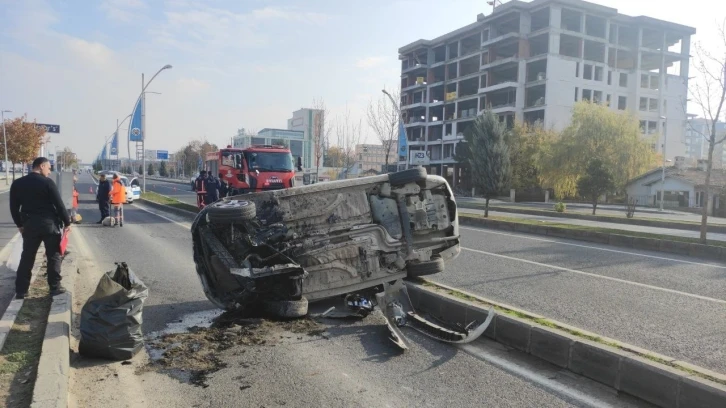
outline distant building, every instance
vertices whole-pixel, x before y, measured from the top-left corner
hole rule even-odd
[[[709,146],[708,138],[712,130],[711,121],[703,118],[690,118],[687,122],[685,137],[685,151],[686,157],[695,161],[701,159],[707,159]],[[726,152],[724,149],[724,144],[720,143],[715,146],[714,151],[714,160],[713,167],[719,169],[723,168],[723,164],[726,160]],[[716,122],[716,129],[717,137],[720,138],[726,136],[726,123],[720,122]]]
[[[373,144],[360,144],[355,147],[354,157],[356,169],[356,173],[366,172],[370,170],[374,170],[377,172],[382,172],[386,163],[386,150],[383,145]],[[396,153],[397,143],[394,143],[388,153],[388,164],[396,164],[397,160]]]
[[[308,169],[315,167],[314,146],[315,135],[314,134],[316,128],[315,124],[319,121],[324,119],[324,111],[316,109],[303,108],[293,112],[292,117],[287,120],[287,129],[303,132],[303,146],[302,151],[303,163],[303,167]],[[323,159],[321,156],[321,165]]]

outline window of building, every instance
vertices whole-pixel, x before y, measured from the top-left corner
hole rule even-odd
[[[584,100],[591,101],[592,99],[592,90],[587,89],[583,89],[582,92],[582,98],[583,102]]]
[[[647,74],[641,74],[641,82],[640,87],[644,89],[647,89],[649,86],[649,78]]]
[[[609,70],[608,72],[607,79],[607,83],[608,85],[612,85],[612,71]]]
[[[642,111],[647,111],[648,109],[648,98],[642,97],[641,97],[639,101],[639,110]]]
[[[657,130],[657,123],[654,121],[648,121],[648,128],[647,133],[650,134],[655,134]]]
[[[620,73],[619,76],[619,83],[620,87],[627,87],[628,85],[628,77],[627,73]]]
[[[643,120],[641,120],[640,122],[639,120],[639,125],[641,134],[645,134],[646,130],[647,122]]]
[[[583,77],[584,79],[588,80],[592,80],[593,78],[593,66],[589,64],[584,64]]]
[[[579,77],[580,65],[580,64],[578,61],[576,64],[575,75],[575,77]]]
[[[575,92],[574,99],[576,103],[578,101],[579,87],[575,87]]]
[[[611,94],[607,94],[606,99],[606,106],[610,106],[611,104]]]
[[[650,89],[654,90],[658,90],[659,88],[659,84],[660,80],[659,76],[650,76]]]
[[[594,73],[595,71],[594,79],[597,81],[603,81],[604,77],[603,75],[604,73],[603,67],[600,67],[596,66],[595,69]]]
[[[594,91],[593,94],[593,102],[598,104],[603,102],[603,92],[601,91]]]
[[[649,111],[654,112],[658,111],[658,100],[653,98],[649,98]]]
[[[618,99],[618,109],[621,110],[626,110],[627,108],[627,98],[624,96],[619,96]]]

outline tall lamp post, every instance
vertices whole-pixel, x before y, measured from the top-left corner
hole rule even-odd
[[[4,119],[4,113],[10,113],[13,111],[7,110],[0,111],[0,116],[2,119],[2,125],[4,144],[4,153],[5,181],[7,186],[9,183],[9,176],[8,161],[7,142],[5,126]]]
[[[390,99],[398,114],[399,122],[399,127],[403,121],[403,115],[399,105],[394,99],[390,93],[389,93],[384,89],[381,91]],[[406,153],[406,169],[408,169],[409,165],[410,156],[408,150]],[[399,139],[398,145],[396,148],[397,153],[396,156],[400,159],[400,145],[401,143]],[[402,136],[399,131],[399,138]]]
[[[144,75],[142,72],[142,90],[140,96],[142,103],[141,117],[142,149],[142,192],[146,193],[146,166],[145,143],[146,136],[145,127],[145,98],[146,88],[152,83],[156,76],[164,70],[173,68],[171,64],[167,64],[157,71],[148,82],[144,83]]]
[[[662,150],[663,154],[663,158],[661,180],[660,208],[660,212],[664,210],[664,190],[665,180],[666,158],[666,149],[667,137],[666,116],[660,116],[659,119],[663,121],[663,146]]]

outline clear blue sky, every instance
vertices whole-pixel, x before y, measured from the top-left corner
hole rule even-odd
[[[334,0],[278,1],[252,0],[167,0],[0,0],[0,107],[45,123],[61,124],[62,133],[51,137],[51,146],[69,146],[86,161],[92,160],[102,147],[103,139],[114,132],[116,121],[129,114],[140,91],[142,71],[149,77],[167,62],[175,67],[157,77],[150,89],[163,94],[147,96],[147,148],[174,150],[191,139],[204,138],[222,145],[240,128],[284,127],[293,110],[309,106],[314,98],[323,97],[335,116],[348,108],[353,118],[363,118],[363,110],[370,98],[380,96],[380,88],[397,86],[399,79],[398,47],[421,38],[432,38],[475,21],[478,12],[491,12],[485,0],[414,1],[372,0],[365,2]],[[726,16],[726,6],[703,0],[691,0],[687,6],[647,0],[629,1],[594,1],[633,15],[642,14],[696,26],[700,33],[713,31],[713,15]],[[363,123],[369,142],[376,142]]]

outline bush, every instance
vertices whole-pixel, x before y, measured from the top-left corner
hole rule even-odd
[[[565,212],[566,208],[566,206],[563,202],[559,202],[554,205],[554,210],[557,212],[561,213]]]

